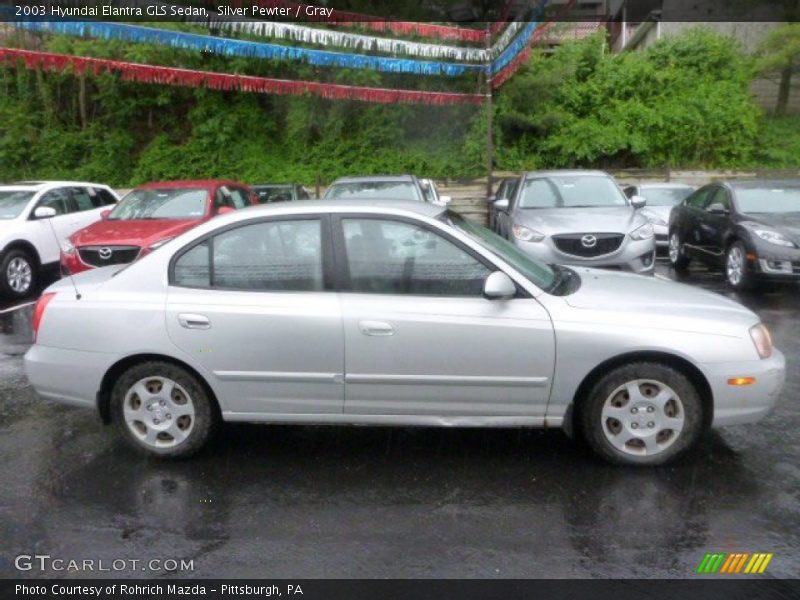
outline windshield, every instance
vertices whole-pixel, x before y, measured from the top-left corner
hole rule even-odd
[[[19,216],[33,196],[34,192],[18,191],[0,191],[0,219],[6,220],[13,219]]]
[[[623,193],[611,178],[597,175],[565,175],[563,176],[549,176],[525,180],[518,205],[522,209],[553,208],[578,208],[620,206],[625,206],[629,203]]]
[[[644,188],[640,190],[640,195],[644,197],[647,201],[647,206],[675,206],[681,202],[693,192],[693,188],[688,187],[652,188]]]
[[[736,201],[739,211],[743,213],[787,213],[800,212],[800,184],[792,185],[778,185],[769,187],[740,189],[736,190]]]
[[[558,284],[556,271],[547,264],[536,261],[524,253],[515,246],[495,233],[449,210],[445,215],[447,220],[450,224],[471,237],[475,241],[500,257],[540,288],[549,293]]]
[[[161,189],[137,189],[132,191],[123,198],[110,214],[108,218],[112,220],[158,219],[194,219],[203,217],[206,212],[208,193],[207,189],[197,188],[165,188]]]
[[[407,182],[369,182],[333,183],[324,196],[327,199],[379,199],[420,201],[416,187],[411,181]]]
[[[265,203],[285,201],[292,201],[292,190],[291,186],[253,186],[252,188],[258,199],[259,203]]]

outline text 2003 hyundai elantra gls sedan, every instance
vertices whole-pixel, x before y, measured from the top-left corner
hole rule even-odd
[[[434,426],[559,427],[581,434],[598,454],[615,463],[662,464],[690,448],[709,426],[755,422],[766,414],[777,399],[784,379],[784,359],[756,315],[733,301],[676,283],[634,275],[541,264],[491,232],[437,206],[420,203],[310,201],[299,204],[262,206],[218,217],[177,238],[124,269],[108,267],[74,277],[80,299],[65,279],[47,289],[33,312],[35,343],[24,357],[29,380],[43,397],[97,410],[106,422],[114,422],[132,445],[151,454],[173,457],[193,454],[207,441],[220,421]]]

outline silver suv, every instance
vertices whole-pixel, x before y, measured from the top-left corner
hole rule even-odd
[[[603,171],[540,171],[525,174],[513,198],[496,201],[498,227],[509,240],[530,256],[547,263],[613,268],[643,274],[652,274],[654,269],[655,245],[653,226],[639,210],[647,202],[639,196],[628,199],[612,177]]]

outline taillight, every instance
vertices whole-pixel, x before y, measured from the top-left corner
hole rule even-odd
[[[40,297],[35,306],[32,318],[32,324],[33,340],[35,343],[36,340],[40,324],[46,307],[51,300],[55,297],[56,293],[45,293]]]

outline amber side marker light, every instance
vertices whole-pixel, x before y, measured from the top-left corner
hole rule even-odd
[[[732,378],[727,381],[728,385],[735,386],[746,386],[754,384],[757,380],[753,377],[738,377]]]

